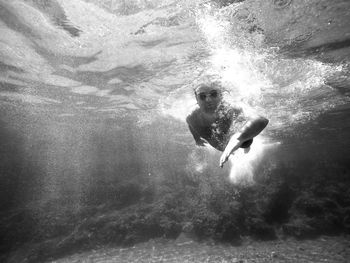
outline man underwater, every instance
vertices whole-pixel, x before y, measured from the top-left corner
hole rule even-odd
[[[210,81],[208,80],[195,87],[194,91],[198,106],[186,119],[186,121],[197,145],[200,146],[205,146],[205,143],[209,143],[213,147],[218,150],[223,152],[220,159],[219,166],[222,167],[232,153],[233,154],[238,148],[243,148],[248,152],[255,136],[257,136],[267,125],[269,120],[261,116],[253,114],[249,114],[239,106],[231,105],[223,100],[223,91],[220,81]]]

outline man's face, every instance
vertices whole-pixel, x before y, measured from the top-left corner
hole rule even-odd
[[[196,89],[196,96],[197,102],[200,108],[204,110],[206,112],[214,112],[218,106],[221,100],[221,93],[219,89],[215,87],[207,85],[202,85]]]

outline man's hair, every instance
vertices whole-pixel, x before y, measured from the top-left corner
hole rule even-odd
[[[212,74],[208,74],[201,76],[194,81],[193,86],[193,90],[196,96],[197,92],[197,89],[203,86],[206,86],[214,88],[220,91],[224,91],[225,90],[222,82],[220,76]]]

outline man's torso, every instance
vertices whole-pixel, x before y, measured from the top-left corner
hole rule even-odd
[[[242,122],[241,113],[242,113],[241,109],[232,107],[224,106],[220,106],[216,112],[216,118],[214,118],[212,122],[205,118],[201,112],[199,108],[193,111],[189,117],[190,124],[193,129],[197,132],[199,136],[205,139],[210,145],[219,150],[222,151],[224,150],[230,138],[238,129],[239,123],[236,122]]]

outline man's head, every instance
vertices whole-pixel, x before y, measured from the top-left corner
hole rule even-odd
[[[204,110],[206,112],[214,112],[217,108],[222,99],[222,90],[223,90],[220,82],[218,81],[215,81],[211,82],[204,82],[198,85],[197,86],[194,90],[197,102],[200,108]]]

